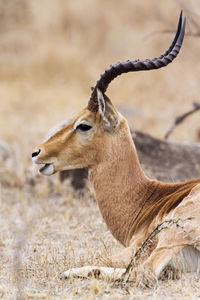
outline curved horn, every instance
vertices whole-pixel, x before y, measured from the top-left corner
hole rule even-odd
[[[182,44],[184,36],[185,30],[186,18],[185,18],[182,26],[182,10],[180,14],[176,35],[174,39],[168,50],[157,58],[141,60],[128,60],[124,62],[119,62],[108,67],[100,77],[95,86],[92,90],[92,93],[88,105],[89,110],[94,112],[98,110],[97,93],[97,88],[101,90],[104,94],[108,87],[108,86],[113,79],[122,74],[135,71],[143,71],[157,69],[161,68],[166,66],[174,60],[178,54]]]

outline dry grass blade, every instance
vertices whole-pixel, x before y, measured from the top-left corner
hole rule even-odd
[[[178,218],[166,220],[159,224],[157,226],[150,234],[148,237],[142,244],[138,249],[132,258],[128,266],[127,267],[125,272],[122,276],[121,280],[123,281],[125,280],[126,282],[129,281],[130,275],[133,268],[137,266],[137,262],[141,257],[151,246],[152,245],[155,238],[161,231],[166,230],[170,228],[175,225],[177,227],[179,227],[183,229],[184,230],[183,224],[187,221],[191,220],[193,218],[189,217],[188,218],[183,220],[184,219]]]

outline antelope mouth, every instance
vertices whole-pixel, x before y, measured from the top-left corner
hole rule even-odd
[[[45,163],[39,170],[40,173],[44,175],[52,175],[54,172],[54,167],[52,163]]]

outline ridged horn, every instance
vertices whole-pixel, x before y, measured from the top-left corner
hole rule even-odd
[[[167,66],[170,63],[175,59],[179,52],[183,41],[185,30],[186,19],[185,17],[182,26],[182,10],[180,14],[177,30],[173,41],[168,50],[157,58],[141,60],[128,60],[124,62],[119,62],[115,64],[111,65],[100,75],[100,77],[92,91],[90,99],[88,103],[88,110],[95,112],[98,110],[97,93],[97,88],[101,90],[103,94],[107,90],[108,86],[113,79],[122,74],[125,73],[137,71],[143,71],[157,69]]]

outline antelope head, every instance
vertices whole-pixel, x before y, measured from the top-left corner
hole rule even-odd
[[[59,171],[69,169],[89,167],[89,168],[100,161],[102,156],[109,149],[114,149],[114,145],[119,142],[119,138],[120,134],[127,125],[126,121],[116,109],[110,100],[105,94],[109,84],[115,78],[121,74],[134,71],[149,70],[161,68],[172,62],[179,52],[184,37],[185,27],[185,18],[182,26],[182,12],[181,12],[175,37],[171,45],[168,50],[157,58],[142,60],[128,60],[124,62],[119,62],[110,66],[100,77],[92,91],[87,107],[83,109],[73,121],[65,126],[37,147],[32,154],[32,159],[34,163],[43,165],[40,170],[41,174],[50,175]]]

